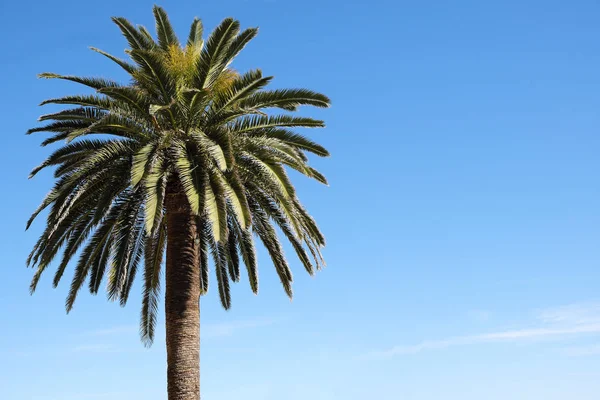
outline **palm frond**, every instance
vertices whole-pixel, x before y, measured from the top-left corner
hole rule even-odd
[[[258,109],[274,107],[290,111],[296,111],[299,106],[308,105],[323,108],[330,107],[330,99],[325,95],[305,89],[280,89],[271,91],[262,91],[246,98],[239,103],[240,107],[250,109]]]
[[[158,223],[162,218],[164,210],[164,203],[166,191],[166,187],[168,176],[164,166],[164,160],[160,159],[152,167],[145,182],[145,205],[144,209],[145,215],[145,227],[147,235],[152,235],[155,228],[159,226]]]
[[[117,82],[103,78],[83,77],[74,76],[66,75],[61,75],[53,73],[42,73],[38,75],[39,78],[50,79],[58,79],[70,81],[82,84],[82,85],[90,87],[97,90],[108,87],[118,87],[120,86]]]
[[[198,216],[197,221],[199,240],[199,249],[198,253],[200,272],[200,287],[201,295],[205,295],[208,291],[209,285],[209,267],[208,263],[209,255],[209,240],[211,234],[211,229],[205,218]]]
[[[157,229],[154,236],[147,235],[146,238],[144,254],[145,258],[144,265],[144,282],[140,329],[141,338],[146,346],[150,346],[153,341],[159,303],[161,270],[161,265],[166,243],[166,222],[163,221]]]
[[[115,300],[122,297],[125,291],[126,280],[131,267],[136,267],[135,257],[138,255],[134,252],[140,235],[140,231],[143,231],[143,214],[140,218],[140,212],[143,205],[142,199],[140,194],[136,193],[122,210],[119,216],[113,233],[114,241],[112,251],[112,262],[107,289],[109,300]]]
[[[203,31],[203,25],[201,20],[197,18],[194,18],[190,30],[187,43],[188,47],[193,49],[194,51],[198,53],[202,50],[203,42],[203,37],[202,39]]]
[[[32,178],[43,169],[49,167],[72,161],[80,161],[91,153],[102,148],[105,142],[101,140],[84,140],[68,144],[58,149],[54,152],[41,164],[32,170],[28,178]]]
[[[135,61],[139,68],[139,72],[135,74],[139,83],[148,91],[158,96],[164,106],[168,104],[176,97],[175,89],[176,85],[162,54],[153,51],[143,50],[132,50],[130,53],[131,58]]]
[[[223,92],[218,94],[212,105],[212,114],[216,116],[231,105],[243,99],[267,85],[272,78],[273,77],[263,77],[261,70],[252,70],[235,79],[229,87]]]
[[[252,116],[239,118],[230,125],[231,132],[233,133],[240,134],[269,128],[292,127],[304,127],[308,128],[323,127],[325,122],[306,117],[297,117],[284,115],[272,116],[259,115],[257,116]]]
[[[293,294],[291,284],[293,280],[291,271],[286,259],[281,245],[274,229],[270,223],[267,215],[256,203],[252,202],[250,203],[253,213],[253,230],[258,235],[268,252],[274,265],[283,287],[288,297],[292,298]]]
[[[94,47],[90,47],[91,50],[103,55],[108,58],[114,62],[126,71],[127,73],[132,74],[136,72],[136,67],[128,62],[121,59],[110,54],[99,49]]]
[[[154,158],[155,150],[157,149],[158,143],[151,141],[136,152],[133,156],[133,160],[131,170],[131,185],[134,187],[138,185],[144,178],[149,172],[153,165]]]
[[[137,30],[129,21],[124,18],[120,17],[113,17],[112,20],[119,28],[133,50],[149,50],[154,47],[154,43],[148,39],[148,37]]]
[[[236,229],[240,251],[243,260],[247,270],[250,286],[253,293],[258,294],[259,283],[258,276],[258,270],[256,252],[250,228],[243,230],[238,224],[234,224],[234,228]]]
[[[90,279],[90,290],[93,294],[97,292],[96,282],[100,283],[101,275],[105,269],[108,257],[111,240],[111,234],[114,228],[114,224],[120,208],[115,207],[105,220],[95,232],[92,238],[84,249],[77,264],[66,304],[67,313],[72,309],[78,293],[86,278],[91,270],[92,276]]]
[[[169,50],[169,46],[179,46],[179,42],[166,13],[161,7],[155,5],[153,8],[153,11],[156,23],[156,28],[158,39],[159,46],[164,50]]]
[[[185,142],[177,141],[173,150],[175,154],[174,166],[179,180],[186,195],[192,211],[196,215],[200,215],[201,206],[204,202],[204,192],[206,176],[204,172],[193,163],[197,158],[191,157],[188,152],[188,147]]]
[[[240,263],[237,245],[238,240],[235,229],[229,229],[229,235],[225,249],[227,253],[227,262],[229,275],[234,282],[239,282],[240,276],[240,268],[239,263]]]
[[[204,203],[206,216],[212,227],[214,239],[219,243],[226,241],[228,234],[226,200],[225,188],[222,180],[217,173],[208,173],[208,184],[205,184],[205,192]]]
[[[229,309],[231,305],[231,300],[229,280],[227,268],[227,250],[223,243],[215,242],[212,238],[214,235],[214,227],[213,230],[213,235],[207,235],[208,243],[214,262],[220,301],[224,309]]]
[[[212,86],[216,79],[226,66],[227,60],[227,50],[228,50],[239,31],[239,22],[231,18],[226,18],[221,23],[211,34],[202,51],[196,75],[196,87],[201,89]]]
[[[285,129],[270,128],[268,129],[253,131],[247,135],[271,138],[279,140],[284,143],[302,150],[307,151],[322,157],[327,157],[331,154],[323,147],[301,135]]]
[[[51,104],[60,104],[77,105],[87,107],[94,107],[101,110],[108,110],[115,104],[110,100],[103,96],[91,95],[72,95],[58,98],[54,98],[48,99],[40,103],[40,106]]]
[[[235,37],[232,41],[229,47],[228,52],[226,56],[226,61],[225,66],[227,67],[244,48],[258,33],[258,28],[248,28]]]

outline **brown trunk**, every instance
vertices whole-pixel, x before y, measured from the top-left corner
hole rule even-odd
[[[181,191],[168,188],[166,197],[167,239],[165,313],[166,311],[166,331],[168,396],[168,400],[200,400],[200,318],[199,309],[200,287],[200,272],[198,262],[199,245],[197,239],[197,226],[186,196]]]

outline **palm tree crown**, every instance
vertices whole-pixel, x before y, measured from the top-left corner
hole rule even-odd
[[[143,264],[143,300],[141,316],[141,336],[148,345],[152,342],[159,296],[162,259],[167,240],[166,199],[170,192],[183,192],[198,225],[199,261],[202,294],[208,290],[209,260],[212,256],[220,299],[225,309],[231,306],[229,282],[239,280],[241,262],[246,266],[251,289],[258,292],[258,282],[254,237],[259,238],[267,250],[287,295],[292,297],[292,275],[276,232],[277,226],[292,246],[309,274],[323,265],[320,249],[325,241],[315,222],[299,201],[284,167],[288,167],[326,184],[325,177],[308,165],[306,152],[327,157],[325,148],[289,129],[295,127],[323,127],[322,121],[286,113],[276,114],[272,110],[295,111],[301,104],[327,108],[330,100],[325,96],[306,89],[265,90],[272,78],[255,69],[239,75],[229,65],[258,31],[254,28],[241,31],[239,21],[227,18],[204,40],[201,20],[194,19],[186,44],[180,44],[163,10],[155,6],[157,41],[143,26],[135,27],[124,18],[112,18],[131,46],[126,52],[131,60],[125,61],[97,49],[93,49],[116,63],[130,75],[130,82],[123,85],[112,80],[45,73],[39,76],[72,81],[94,89],[96,94],[68,96],[46,100],[42,104],[65,104],[68,109],[39,117],[48,124],[27,131],[53,133],[41,145],[66,142],[30,173],[54,166],[56,183],[28,222],[27,228],[43,209],[48,209],[46,227],[26,262],[36,269],[30,288],[34,291],[42,274],[57,254],[62,253],[52,284],[59,283],[71,259],[78,254],[74,275],[66,302],[67,311],[71,310],[78,292],[87,279],[90,292],[96,294],[106,274],[108,298],[126,303],[139,266]]]

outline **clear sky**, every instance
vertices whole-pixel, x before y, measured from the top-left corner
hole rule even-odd
[[[243,26],[261,26],[260,34],[237,60],[236,70],[259,67],[276,77],[274,85],[307,87],[324,92],[333,99],[333,108],[309,112],[328,121],[328,128],[308,133],[331,150],[331,158],[313,162],[330,178],[329,188],[294,177],[303,201],[319,222],[328,239],[326,270],[311,279],[293,258],[295,299],[289,303],[265,254],[260,252],[261,293],[254,297],[245,281],[233,287],[233,310],[222,311],[214,290],[202,299],[202,393],[204,399],[419,400],[596,400],[600,392],[600,93],[600,6],[597,1],[426,1],[229,0],[223,1],[162,1],[178,32],[185,37],[193,16],[201,17],[210,30],[226,15],[240,19]],[[28,137],[23,134],[45,110],[36,106],[43,99],[79,91],[76,84],[36,80],[37,72],[124,77],[108,60],[86,48],[91,45],[121,56],[127,44],[108,17],[118,15],[153,29],[151,1],[105,0],[101,2],[4,0],[0,4],[2,46],[0,111],[3,134],[0,158],[2,177],[0,248],[3,259],[0,283],[0,398],[15,400],[166,400],[164,329],[152,349],[142,347],[137,330],[140,307],[139,285],[126,308],[83,292],[70,316],[63,309],[69,281],[52,290],[50,273],[33,297],[27,293],[31,274],[23,262],[44,225],[40,221],[24,233],[25,220],[52,185],[50,172],[27,181],[28,172],[51,150],[38,147],[43,134]]]

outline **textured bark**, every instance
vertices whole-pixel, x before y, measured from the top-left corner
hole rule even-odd
[[[168,400],[200,400],[200,318],[199,309],[200,287],[200,269],[198,263],[199,244],[197,240],[197,225],[186,197],[181,191],[168,188],[166,198],[167,224],[166,290],[165,296],[166,330],[168,394]]]

